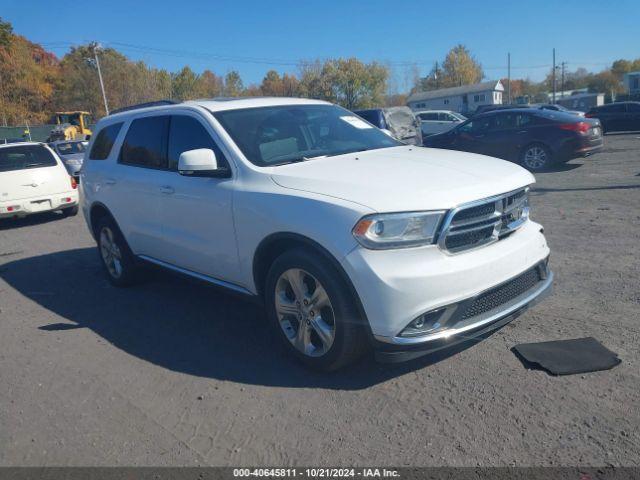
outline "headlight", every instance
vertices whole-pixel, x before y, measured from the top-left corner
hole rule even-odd
[[[376,214],[363,217],[356,225],[353,230],[353,235],[362,246],[372,249],[385,249],[402,248],[425,245],[434,243],[435,236],[445,211],[431,211],[429,212],[419,212]]]

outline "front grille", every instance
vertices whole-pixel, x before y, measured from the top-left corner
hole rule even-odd
[[[512,232],[520,226],[528,216],[528,187],[517,191],[511,192],[474,203],[468,206],[463,206],[450,212],[449,217],[445,222],[445,227],[438,242],[441,248],[452,253],[456,253],[497,241]]]
[[[462,320],[478,316],[503,305],[531,289],[539,282],[543,279],[540,270],[543,267],[536,266],[513,279],[476,297],[465,311],[461,318]]]
[[[492,236],[495,227],[491,225],[483,229],[464,233],[459,235],[447,237],[445,244],[447,249],[453,251],[463,247],[468,247],[479,244]]]

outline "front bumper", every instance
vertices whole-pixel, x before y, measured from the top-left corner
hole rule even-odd
[[[438,332],[418,337],[396,337],[393,343],[376,339],[375,346],[375,356],[378,361],[386,363],[394,363],[410,360],[475,338],[502,327],[524,313],[527,309],[536,304],[551,294],[554,276],[552,272],[547,269],[546,261],[533,268],[544,270],[544,275],[536,285],[505,303],[480,315],[462,321],[454,319],[454,325],[450,328],[445,328]],[[459,305],[470,305],[484,294],[481,294],[448,307],[455,311],[459,309]],[[493,291],[500,287],[493,287]],[[509,281],[504,284],[509,285]]]

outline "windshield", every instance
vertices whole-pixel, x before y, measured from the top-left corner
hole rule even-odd
[[[85,152],[86,148],[85,144],[82,142],[69,142],[65,143],[60,143],[55,146],[59,154],[64,155],[76,154],[80,154]]]
[[[229,110],[212,113],[231,137],[248,160],[258,166],[273,166],[307,160],[312,158],[334,156],[343,154],[403,145],[386,134],[347,110],[333,105],[287,105],[279,106]]]
[[[57,161],[48,149],[38,145],[27,145],[12,147],[0,148],[0,172],[55,166]]]

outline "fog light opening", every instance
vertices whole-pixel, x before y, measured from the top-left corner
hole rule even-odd
[[[421,315],[413,320],[400,334],[400,336],[407,337],[413,337],[428,334],[441,328],[440,320],[445,311],[445,307],[437,310],[431,311]]]

